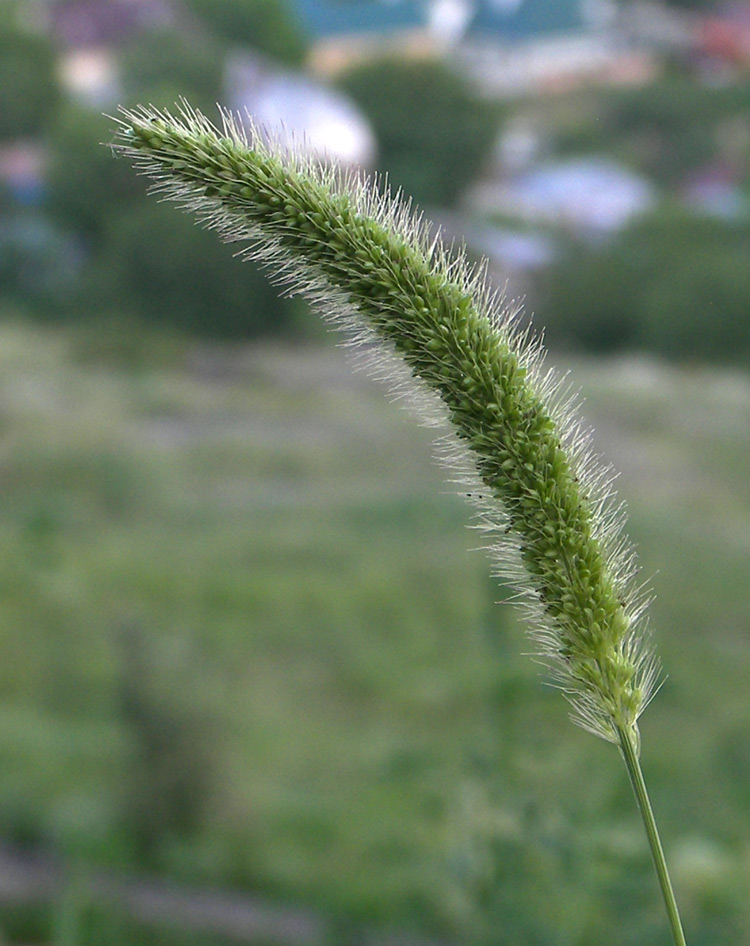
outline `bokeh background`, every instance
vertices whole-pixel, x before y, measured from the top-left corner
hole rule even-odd
[[[350,362],[319,318],[297,300],[282,300],[255,270],[173,208],[146,197],[146,184],[108,150],[117,103],[171,106],[180,95],[215,118],[217,102],[250,113],[319,154],[385,175],[474,257],[488,256],[492,278],[543,325],[552,360],[581,392],[597,448],[618,470],[645,576],[654,576],[653,631],[667,674],[643,721],[643,757],[691,946],[750,944],[750,265],[750,2],[611,0],[1,0],[0,34],[0,943],[43,946],[657,946],[669,938],[638,817],[617,751],[569,725],[562,696],[544,683],[506,593],[490,576],[467,510],[431,459],[430,435]]]

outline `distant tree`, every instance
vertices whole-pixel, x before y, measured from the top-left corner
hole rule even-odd
[[[724,86],[713,86],[696,82],[692,76],[673,74],[641,87],[614,91],[605,95],[603,112],[599,117],[600,146],[609,149],[615,148],[654,179],[666,185],[679,184],[691,172],[704,166],[721,153],[721,134],[728,120],[736,119],[743,123],[750,104],[750,81],[740,81]]]
[[[639,292],[633,285],[633,271],[623,258],[607,251],[598,252],[583,244],[571,241],[561,261],[552,267],[541,280],[541,286],[536,288],[534,309],[539,312],[545,326],[545,336],[550,346],[577,348],[604,354],[636,347],[640,344],[640,320],[632,300]]]
[[[294,66],[302,64],[307,52],[307,41],[303,27],[294,14],[292,5],[286,0],[185,0],[188,7],[209,25],[224,42],[234,45],[246,45],[264,53],[277,61]]]
[[[8,10],[0,19],[0,140],[37,136],[45,131],[59,104],[60,90],[56,74],[56,61],[53,47],[47,39],[18,26]]]
[[[48,179],[47,213],[73,244],[80,244],[83,258],[72,303],[66,308],[49,299],[47,318],[69,317],[76,307],[136,317],[143,322],[176,328],[207,337],[241,338],[298,331],[305,305],[282,298],[251,265],[242,265],[233,258],[233,249],[222,245],[187,219],[146,198],[146,189],[126,162],[115,158],[102,144],[112,138],[112,120],[85,109],[69,107],[61,112],[51,134],[51,162]]]
[[[534,308],[544,314],[547,339],[551,345],[565,345],[599,353],[638,348],[680,360],[735,362],[750,358],[750,273],[746,264],[750,251],[750,225],[690,214],[679,208],[658,211],[633,223],[609,243],[595,247],[570,241],[564,256],[549,270],[535,293]]]
[[[222,48],[208,36],[189,37],[174,31],[161,31],[144,34],[123,51],[120,61],[124,98],[129,103],[149,102],[158,107],[170,107],[182,96],[209,116],[216,112],[216,104],[222,97],[224,56]]]
[[[221,244],[214,235],[196,226],[192,220],[152,201],[138,203],[128,212],[120,212],[108,228],[106,245],[95,261],[96,286],[94,295],[99,304],[135,315],[146,322],[182,329],[197,335],[216,338],[243,338],[290,333],[300,329],[300,314],[306,309],[301,303],[279,297],[278,291],[251,266],[234,259],[232,248]]]
[[[80,237],[92,252],[96,252],[106,238],[107,228],[120,213],[132,208],[134,203],[145,202],[141,185],[123,161],[114,160],[110,151],[101,145],[112,137],[114,122],[96,112],[80,107],[69,106],[60,111],[50,131],[50,163],[47,179],[47,209],[55,221]]]
[[[9,301],[20,308],[45,315],[52,308],[62,308],[75,292],[77,257],[74,247],[63,230],[55,225],[36,209],[14,208],[4,209],[0,217],[0,297],[5,302]]]
[[[379,170],[387,173],[392,186],[404,188],[420,205],[453,205],[465,189],[478,175],[487,159],[498,132],[501,114],[498,106],[478,97],[464,80],[440,62],[389,58],[358,66],[340,78],[339,84],[357,103],[372,123],[380,148]]]
[[[750,230],[745,227],[723,238],[703,240],[691,253],[681,253],[665,259],[663,269],[644,295],[642,317],[643,347],[677,360],[731,362],[746,365],[750,356],[750,271],[747,264],[750,253]]]

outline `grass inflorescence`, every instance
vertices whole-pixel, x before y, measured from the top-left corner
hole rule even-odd
[[[636,568],[632,548],[622,534],[621,515],[610,488],[611,476],[588,451],[588,440],[554,373],[544,370],[542,345],[518,326],[517,310],[488,288],[483,271],[441,244],[401,198],[383,195],[375,183],[275,148],[268,138],[225,112],[221,130],[185,105],[176,117],[149,107],[122,112],[116,148],[154,181],[156,191],[193,211],[228,241],[243,242],[242,256],[260,260],[290,292],[304,294],[324,313],[391,366],[396,355],[417,382],[418,395],[428,393],[428,415],[437,403],[452,429],[452,446],[443,453],[473,485],[469,495],[478,506],[482,525],[492,536],[490,548],[499,573],[513,584],[530,613],[532,634],[539,651],[572,704],[576,723],[620,746],[632,777],[639,744],[637,721],[654,690],[657,672],[644,621],[645,600],[635,581]]]
[[[619,513],[608,489],[609,477],[590,460],[581,430],[551,374],[542,372],[542,349],[516,326],[515,310],[489,291],[481,273],[434,241],[401,201],[382,197],[368,182],[338,177],[335,172],[294,156],[280,157],[253,131],[250,140],[237,122],[227,115],[221,133],[199,114],[185,108],[178,120],[149,108],[125,113],[117,147],[132,157],[162,193],[195,210],[227,239],[251,244],[246,253],[270,265],[294,291],[306,293],[325,312],[362,334],[382,340],[407,363],[412,375],[439,396],[459,441],[468,451],[482,485],[470,494],[481,508],[482,520],[498,538],[491,548],[502,575],[513,582],[533,611],[534,637],[574,707],[576,721],[615,743],[621,729],[632,733],[653,689],[655,670],[642,621],[643,599],[635,586],[633,552],[621,537]]]

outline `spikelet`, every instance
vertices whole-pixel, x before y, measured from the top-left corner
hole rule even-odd
[[[283,151],[252,127],[248,130],[226,112],[220,130],[184,102],[176,116],[150,108],[122,110],[114,149],[154,181],[154,191],[192,211],[226,240],[242,242],[244,258],[259,260],[290,294],[303,294],[369,352],[375,345],[382,354],[381,373],[403,383],[393,357],[402,364],[428,421],[437,414],[450,421],[451,439],[441,441],[442,458],[473,485],[468,496],[477,506],[497,573],[514,587],[530,618],[531,637],[554,679],[571,702],[573,721],[611,742],[638,745],[637,720],[654,691],[659,670],[648,643],[643,592],[636,587],[634,553],[621,531],[622,514],[611,492],[611,475],[588,451],[588,437],[554,373],[544,369],[541,345],[517,326],[517,312],[489,289],[483,271],[442,245],[402,199],[383,196],[373,182]]]

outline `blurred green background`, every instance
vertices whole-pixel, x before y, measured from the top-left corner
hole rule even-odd
[[[263,0],[3,0],[0,14],[0,642],[0,943],[30,946],[272,946],[657,946],[668,936],[637,813],[616,750],[570,726],[563,697],[544,683],[515,612],[490,572],[468,510],[431,459],[431,436],[352,364],[300,300],[280,300],[264,277],[184,216],[146,196],[146,184],[108,150],[117,103],[171,105],[180,94],[214,115],[216,101],[287,104],[290,125],[313,134],[328,126],[308,101],[331,102],[330,144],[355,139],[368,170],[386,175],[475,256],[489,253],[492,275],[544,325],[552,359],[582,392],[596,447],[616,469],[645,576],[655,575],[652,627],[667,679],[643,720],[643,759],[691,946],[750,943],[750,599],[747,576],[750,559],[750,267],[750,5],[588,5],[531,0],[473,11],[370,2]]]

